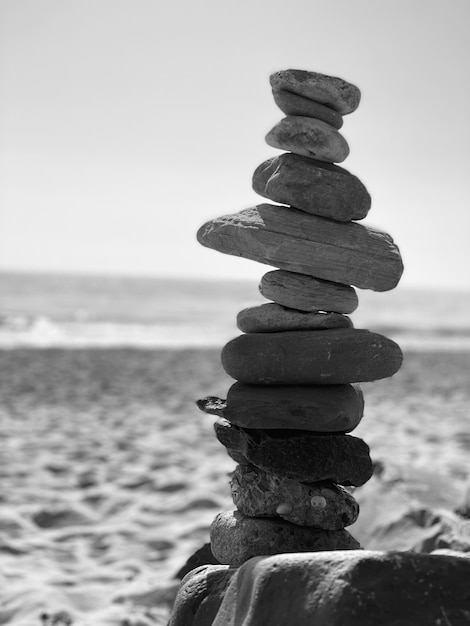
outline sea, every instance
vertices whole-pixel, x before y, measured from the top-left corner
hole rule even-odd
[[[172,349],[218,347],[237,335],[236,316],[241,309],[268,302],[259,294],[257,280],[210,280],[161,277],[142,277],[0,272],[0,348],[102,348],[123,347]],[[426,290],[400,287],[390,292],[380,293],[358,290],[359,308],[350,316],[356,328],[366,328],[384,334],[398,342],[404,349],[423,350],[470,350],[470,291]]]

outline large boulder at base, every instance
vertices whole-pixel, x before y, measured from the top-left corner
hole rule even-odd
[[[286,153],[269,159],[258,166],[253,175],[253,189],[262,196],[279,203],[289,205],[306,212],[338,221],[362,220],[367,214],[371,205],[371,198],[366,188],[358,178],[343,168],[323,162],[290,153]]]
[[[212,524],[210,533],[213,552],[220,562],[236,567],[255,556],[297,552],[310,552],[334,550],[353,550],[361,548],[358,543],[345,529],[329,531],[295,525],[278,518],[253,518],[244,516],[237,511],[228,511],[219,513]]]
[[[284,118],[269,131],[265,138],[266,142],[273,147],[318,160],[330,163],[339,163],[345,160],[349,154],[349,146],[344,137],[333,127],[320,120],[308,117],[294,116],[289,116]]]
[[[189,572],[182,581],[178,591],[168,626],[209,626],[215,618],[231,578],[236,573],[236,568],[230,568],[226,565],[206,565]]]
[[[299,273],[334,282],[377,291],[385,291],[395,288],[404,270],[400,254],[390,235],[355,222],[342,223],[305,213],[292,208],[267,204],[262,204],[235,214],[227,215],[209,221],[200,228],[197,235],[199,242],[203,245],[221,252],[253,260],[286,270]]]
[[[348,435],[317,435],[304,431],[241,429],[222,419],[215,423],[215,432],[218,439],[226,448],[237,450],[251,463],[261,469],[295,480],[308,483],[326,481],[348,486],[361,486],[372,476],[373,468],[368,445],[361,439]]]
[[[361,329],[340,329],[301,331],[294,331],[275,333],[257,333],[240,335],[225,345],[221,355],[223,367],[228,374],[240,382],[255,385],[322,385],[372,381],[392,376],[400,369],[403,357],[401,350],[395,342],[379,334]]]
[[[350,318],[344,315],[330,312],[319,312],[321,311],[309,312],[301,311],[284,307],[276,303],[273,302],[246,308],[239,312],[237,316],[237,326],[241,331],[246,333],[269,332],[276,332],[292,330],[312,330],[316,329],[323,330],[331,328],[345,328],[352,327],[352,322]]]
[[[329,106],[343,115],[348,114],[356,110],[359,105],[361,94],[359,88],[353,84],[348,82],[341,78],[314,72],[296,69],[280,70],[274,73],[270,77],[270,83],[273,91],[285,90],[309,99]]]
[[[306,484],[296,481],[259,469],[252,465],[239,465],[232,474],[230,483],[233,502],[240,513],[252,517],[279,517],[294,524],[330,530],[338,530],[350,525],[356,520],[359,512],[359,506],[349,492],[334,483],[324,482]]]
[[[294,626],[467,626],[470,622],[470,560],[449,556],[416,554],[405,552],[336,551],[311,554],[283,554],[275,556],[254,558],[243,565],[232,578],[216,618],[211,626],[258,626],[263,625]]]
[[[363,394],[359,385],[295,386],[259,386],[236,383],[229,389],[226,401],[211,396],[198,401],[198,407],[205,412],[225,418],[232,423],[243,428],[266,429],[287,429],[306,430],[316,432],[349,432],[357,426],[363,416],[364,404]]]
[[[343,116],[330,107],[285,90],[273,90],[273,97],[276,104],[283,112],[287,116],[303,116],[315,118],[321,120],[337,129],[341,128],[343,124]]]
[[[259,287],[260,293],[266,298],[286,307],[307,312],[314,312],[319,311],[343,313],[352,313],[358,307],[358,298],[355,290],[351,287],[328,281],[316,279],[308,275],[281,270],[274,270],[263,275]]]

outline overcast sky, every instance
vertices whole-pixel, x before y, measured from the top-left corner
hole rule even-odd
[[[374,198],[366,223],[391,233],[402,251],[406,268],[402,283],[409,286],[470,288],[470,205],[469,39],[470,2],[466,0],[282,0],[0,0],[0,268],[188,276],[259,278],[267,267],[207,250],[196,243],[195,232],[204,221],[264,201],[251,190],[251,176],[258,163],[280,152],[264,144],[264,136],[283,115],[271,98],[269,73],[292,67],[340,76],[360,86],[363,98],[358,111],[346,117],[342,131],[352,151],[343,165],[362,180]]]

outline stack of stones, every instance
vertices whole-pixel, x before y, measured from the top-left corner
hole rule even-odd
[[[200,244],[222,252],[254,260],[279,268],[263,275],[259,291],[271,302],[240,311],[236,322],[243,333],[222,348],[222,366],[237,382],[229,389],[227,399],[208,397],[197,403],[204,412],[217,415],[216,436],[237,463],[230,486],[237,511],[218,514],[211,528],[211,549],[218,562],[237,567],[253,556],[360,548],[356,540],[344,529],[357,519],[359,508],[348,487],[362,485],[371,477],[373,468],[366,442],[349,434],[363,417],[364,399],[358,383],[392,376],[401,366],[402,354],[398,345],[386,337],[364,329],[355,329],[348,315],[355,310],[359,302],[353,286],[382,292],[395,287],[404,271],[399,251],[389,235],[356,222],[367,215],[372,200],[359,178],[336,165],[349,155],[348,143],[340,133],[344,115],[354,111],[360,102],[359,88],[339,78],[306,71],[285,70],[270,76],[275,102],[286,115],[265,137],[268,144],[285,152],[262,163],[254,172],[253,187],[258,194],[279,204],[263,204],[207,222],[197,233]]]

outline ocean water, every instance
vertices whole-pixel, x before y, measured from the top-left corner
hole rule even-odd
[[[219,347],[241,332],[236,328],[236,315],[242,308],[267,302],[259,293],[256,281],[221,281],[157,278],[146,278],[15,273],[0,273],[0,348],[31,347],[65,347],[69,348],[130,346],[144,348]],[[428,291],[398,288],[390,292],[380,293],[358,290],[359,307],[351,316],[355,326],[380,332],[399,342],[404,349],[423,349],[470,350],[470,292]]]

